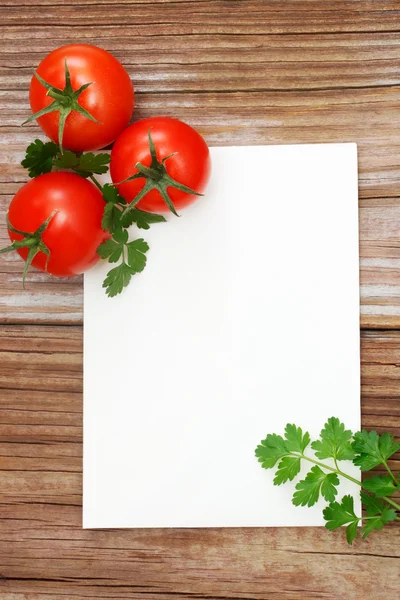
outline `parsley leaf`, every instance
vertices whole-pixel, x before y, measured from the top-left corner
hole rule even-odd
[[[109,203],[105,205],[101,225],[104,231],[108,231],[111,233],[115,233],[116,230],[121,227],[121,212],[113,203]]]
[[[342,498],[341,503],[335,502],[331,502],[331,504],[324,509],[323,514],[326,521],[325,527],[330,530],[334,530],[344,525],[349,525],[346,528],[346,535],[348,543],[352,544],[357,534],[357,526],[361,518],[356,516],[354,509],[354,500],[352,496],[347,495]]]
[[[295,492],[292,500],[294,505],[299,506],[312,506],[318,501],[320,492],[327,502],[333,502],[337,493],[337,487],[339,484],[339,479],[336,473],[326,473],[318,466],[314,466],[304,479],[297,483]]]
[[[111,239],[109,239],[101,244],[97,249],[97,252],[101,258],[106,259],[111,263],[117,262],[121,258],[123,251],[124,246],[121,244]]]
[[[311,469],[303,479],[296,483],[292,501],[295,506],[314,506],[322,496],[329,504],[323,511],[327,529],[333,530],[345,525],[348,544],[352,544],[358,533],[358,525],[363,524],[362,533],[365,539],[373,530],[380,530],[387,523],[394,520],[400,520],[400,503],[394,495],[400,488],[400,474],[396,477],[386,462],[400,447],[400,443],[395,441],[392,435],[385,433],[380,436],[374,431],[370,432],[364,431],[353,434],[338,418],[332,417],[325,423],[318,440],[310,444],[319,459],[334,459],[335,469],[330,461],[326,463],[318,462],[306,453],[306,449],[310,443],[310,434],[293,424],[286,425],[284,437],[269,433],[256,449],[255,454],[264,469],[276,468],[274,485],[280,485],[292,480],[299,474],[302,461],[313,463]],[[351,460],[363,470],[368,470],[382,463],[390,475],[372,476],[361,483],[338,467],[337,460]],[[354,498],[350,495],[344,496],[340,502],[335,500],[338,493],[338,486],[343,477],[365,489],[360,497],[366,510],[366,516],[357,516],[354,511]]]
[[[336,460],[352,460],[355,454],[350,442],[353,433],[349,430],[345,430],[344,424],[336,417],[330,417],[320,433],[320,440],[315,441],[310,445],[315,452],[316,456],[320,459],[332,458]]]
[[[123,197],[119,195],[118,191],[114,185],[110,184],[105,184],[102,189],[103,198],[106,203],[103,214],[102,223],[102,228],[106,231],[108,231],[113,234],[124,226],[122,222],[122,213],[119,206],[126,204],[126,203]]]
[[[118,266],[112,269],[108,272],[106,277],[103,283],[103,288],[106,288],[106,293],[108,297],[113,297],[122,292],[123,288],[127,286],[135,272],[133,270],[129,265],[123,262]]]
[[[388,459],[396,452],[400,449],[400,443],[396,442],[391,434],[385,433],[379,436],[376,431],[372,431],[368,432],[364,430],[355,434],[352,446],[353,450],[357,455],[353,461],[355,465],[360,467],[362,471],[367,471],[381,464],[385,464]]]
[[[110,162],[110,155],[107,153],[95,154],[91,152],[86,152],[81,155],[79,160],[79,164],[76,170],[79,174],[85,177],[88,177],[93,174],[105,174],[108,170],[108,166]]]
[[[60,151],[54,159],[53,164],[56,169],[74,169],[78,167],[79,163],[79,158],[77,154],[69,150],[65,150],[62,154]]]
[[[71,169],[83,177],[86,178],[94,174],[100,174],[108,172],[108,165],[110,161],[110,155],[105,153],[96,155],[90,152],[79,155],[77,153],[66,150],[63,153],[59,152],[53,161],[53,164],[56,169]]]
[[[287,424],[285,430],[285,445],[288,451],[293,452],[298,452],[302,454],[310,442],[310,436],[308,432],[305,432],[303,437],[302,429],[293,424]]]
[[[130,227],[134,222],[139,229],[143,229],[148,230],[151,224],[162,222],[167,222],[164,216],[139,210],[135,208],[129,212],[122,216],[121,222],[123,227]]]
[[[126,244],[127,252],[127,261],[129,265],[134,271],[136,273],[141,272],[145,268],[146,262],[146,258],[145,254],[149,249],[148,244],[141,238]]]
[[[266,469],[273,468],[279,459],[287,455],[288,453],[284,440],[281,436],[274,434],[268,434],[266,438],[257,446],[255,454],[262,467]]]
[[[284,456],[278,465],[278,468],[275,477],[273,481],[274,485],[281,485],[289,480],[293,480],[296,475],[300,472],[301,461],[301,457],[291,456]]]
[[[389,476],[376,476],[364,480],[363,484],[363,488],[372,493],[374,493],[376,497],[380,498],[392,495],[397,489],[394,483],[392,478]]]
[[[28,170],[28,174],[32,178],[51,171],[53,166],[53,158],[59,153],[59,146],[53,142],[47,142],[45,143],[39,139],[37,139],[27,147],[25,158],[22,160],[21,165]]]
[[[128,231],[121,229],[117,229],[114,233],[113,239],[106,240],[97,248],[97,252],[101,258],[106,259],[111,263],[115,263],[122,259],[122,263],[109,271],[103,283],[103,287],[106,288],[106,293],[110,298],[122,292],[123,288],[128,285],[133,275],[140,272],[145,268],[146,262],[146,258],[145,254],[149,248],[148,244],[141,238],[128,243]]]
[[[364,493],[361,493],[361,498],[367,514],[367,519],[365,519],[365,524],[363,528],[363,540],[374,530],[381,530],[385,524],[396,519],[397,515],[395,510],[382,500],[368,495]]]
[[[115,204],[117,203],[122,205],[127,204],[125,200],[118,192],[117,188],[113,184],[107,183],[103,185],[102,191],[105,202]]]

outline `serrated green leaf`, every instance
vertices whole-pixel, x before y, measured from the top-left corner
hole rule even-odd
[[[366,519],[363,529],[363,540],[374,530],[381,530],[384,525],[396,519],[397,515],[396,511],[392,508],[383,500],[374,496],[370,496],[362,491],[361,497],[368,519]]]
[[[288,480],[292,481],[297,474],[299,473],[301,464],[301,458],[292,456],[286,456],[279,462],[277,471],[275,477],[273,481],[274,485],[280,485],[288,481]]]
[[[123,230],[118,228],[115,231],[113,236],[114,240],[123,245],[127,243],[128,239],[128,234],[127,230]]]
[[[102,228],[106,231],[108,231],[113,234],[119,228],[121,228],[121,210],[116,207],[113,203],[107,203],[104,207],[103,215],[102,220]]]
[[[324,509],[323,514],[325,520],[327,521],[325,527],[330,530],[334,530],[344,525],[358,523],[360,519],[354,512],[354,500],[351,495],[347,495],[342,498],[341,502],[332,502]]]
[[[79,172],[82,176],[88,177],[93,174],[105,174],[108,170],[108,166],[110,162],[110,155],[106,153],[96,154],[91,152],[87,152],[80,155],[79,162],[75,170]]]
[[[320,492],[327,502],[333,502],[337,493],[337,487],[339,484],[339,479],[336,473],[326,473],[318,466],[313,466],[305,479],[297,483],[295,492],[292,500],[294,505],[299,506],[312,506],[318,501]]]
[[[258,445],[255,451],[255,454],[262,467],[266,469],[273,468],[279,459],[289,454],[284,441],[281,436],[274,434],[268,434],[265,439],[261,441],[260,445]]]
[[[119,194],[117,188],[113,185],[108,183],[103,185],[102,191],[103,197],[105,201],[105,202],[110,203],[126,204],[126,203],[125,199],[121,196]]]
[[[77,154],[66,149],[63,153],[59,152],[53,161],[54,166],[58,169],[72,169],[79,165],[79,158]]]
[[[364,430],[355,434],[352,446],[354,453],[357,454],[353,461],[355,465],[360,467],[362,471],[367,471],[381,464],[383,464],[396,452],[400,449],[400,444],[394,441],[394,437],[388,433],[384,433],[380,437],[375,430],[368,432]]]
[[[296,452],[303,453],[306,448],[310,442],[310,437],[308,432],[302,433],[302,429],[293,424],[287,424],[285,430],[285,445],[287,449],[291,452]]]
[[[113,297],[121,293],[124,288],[128,285],[134,273],[129,265],[125,263],[121,263],[120,265],[112,269],[108,272],[106,277],[103,283],[103,288],[106,288],[106,293],[109,297]]]
[[[164,216],[139,210],[135,208],[129,212],[124,215],[121,222],[122,222],[123,227],[130,227],[134,222],[139,229],[143,229],[148,230],[151,224],[166,222],[166,220]]]
[[[59,146],[53,142],[44,143],[39,139],[37,139],[27,147],[25,158],[22,160],[21,165],[28,170],[28,174],[32,178],[51,171],[53,166],[53,158],[59,153]]]
[[[111,263],[117,262],[121,258],[123,250],[123,245],[120,244],[111,239],[102,243],[97,249],[98,254],[101,258],[106,259]]]
[[[142,272],[146,264],[146,258],[145,254],[149,249],[148,244],[142,239],[138,239],[126,244],[127,252],[127,262],[134,272]]]
[[[374,476],[374,477],[363,480],[363,488],[370,492],[375,494],[379,498],[392,495],[396,491],[396,487],[393,480],[390,476]]]
[[[358,521],[355,521],[349,524],[346,528],[346,538],[349,545],[353,545],[352,544],[356,537],[358,532]]]
[[[350,441],[353,433],[349,430],[346,430],[344,425],[337,417],[330,417],[320,433],[320,440],[315,441],[310,445],[315,452],[316,456],[320,459],[332,458],[336,460],[352,460],[355,454],[352,448]]]

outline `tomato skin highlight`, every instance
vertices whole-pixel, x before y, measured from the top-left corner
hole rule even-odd
[[[43,234],[42,239],[50,251],[47,272],[57,276],[71,276],[79,274],[93,266],[99,259],[96,250],[101,243],[110,237],[101,227],[104,205],[101,193],[93,184],[76,174],[63,172],[51,172],[31,180],[18,191],[12,200],[9,208],[8,217],[12,226],[22,231],[33,233],[53,212],[57,210]],[[42,271],[46,271],[46,255],[40,251],[33,260],[32,265]],[[10,241],[20,240],[24,237],[9,230]],[[28,252],[27,248],[17,249],[19,255],[26,261]]]
[[[128,73],[115,57],[103,49],[87,44],[74,44],[61,47],[53,51],[44,58],[37,68],[37,73],[47,82],[60,89],[65,89],[65,59],[70,70],[72,87],[76,90],[86,83],[93,83],[78,97],[78,103],[101,123],[96,123],[76,112],[71,112],[67,117],[63,138],[63,147],[75,151],[91,151],[100,149],[112,143],[116,138],[128,125],[134,108],[134,89]],[[30,104],[34,114],[53,102],[53,98],[46,95],[47,89],[33,75],[30,86]],[[59,113],[54,111],[37,119],[39,126],[51,140],[58,142],[58,131]]]
[[[187,124],[179,120],[167,117],[154,117],[140,120],[128,127],[116,140],[111,153],[110,173],[113,181],[117,186],[119,192],[127,202],[131,202],[145,185],[145,179],[141,178],[123,183],[118,183],[138,172],[134,165],[139,162],[148,167],[151,161],[148,136],[149,128],[157,151],[157,157],[159,161],[173,153],[177,154],[167,159],[165,164],[168,174],[174,179],[201,194],[203,193],[210,177],[211,165],[209,149],[205,141],[199,133]],[[162,213],[169,212],[165,202],[157,190],[151,190],[137,203],[137,208],[150,212]],[[170,187],[167,191],[177,211],[197,200],[198,196]]]

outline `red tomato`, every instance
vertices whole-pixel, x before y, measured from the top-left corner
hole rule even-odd
[[[59,90],[64,90],[66,83],[65,60],[68,66],[73,91],[78,90],[83,84],[91,83],[78,97],[77,102],[100,123],[94,122],[78,112],[73,111],[67,116],[62,143],[65,148],[76,151],[84,151],[101,149],[113,142],[129,123],[132,114],[134,103],[133,85],[127,72],[116,58],[101,48],[85,44],[74,44],[58,48],[47,55],[37,68],[37,72],[41,78]],[[48,94],[48,90],[33,75],[30,87],[30,102],[32,111],[36,113],[51,104],[55,98]],[[39,125],[49,138],[58,143],[59,112],[53,111],[37,119]]]
[[[165,168],[169,177],[202,195],[209,179],[211,167],[209,148],[201,135],[188,125],[176,119],[165,117],[156,117],[141,120],[133,124],[118,137],[113,147],[111,154],[110,172],[113,181],[117,186],[120,194],[130,203],[142,189],[147,182],[146,178],[139,178],[123,183],[119,183],[139,171],[134,167],[138,162],[146,167],[150,167],[152,163],[148,136],[149,130],[156,149],[157,161],[162,172],[162,160],[171,154],[176,153],[165,161]],[[152,212],[164,212],[168,211],[166,203],[156,185],[138,202],[137,207],[142,210]],[[173,187],[166,181],[169,196],[176,210],[180,210],[195,200],[197,196]]]
[[[110,236],[101,227],[104,204],[101,192],[90,182],[76,174],[63,172],[51,172],[31,180],[18,191],[12,200],[9,208],[8,219],[13,228],[32,234],[49,218],[53,211],[57,211],[50,221],[42,236],[42,240],[50,252],[47,270],[50,274],[61,276],[72,276],[83,272],[100,260],[95,249]],[[40,251],[33,260],[32,265],[42,271],[46,270],[46,255]],[[22,240],[23,236],[9,230],[10,240]],[[21,248],[16,250],[25,261],[28,254],[28,248]]]

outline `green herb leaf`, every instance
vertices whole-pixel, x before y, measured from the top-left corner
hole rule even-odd
[[[262,467],[266,469],[273,468],[279,459],[287,455],[288,453],[284,440],[281,436],[274,434],[268,434],[266,438],[257,446],[255,454]]]
[[[325,527],[330,530],[334,530],[344,525],[349,525],[346,529],[346,535],[348,543],[352,544],[357,534],[357,526],[360,519],[354,512],[354,500],[352,496],[347,495],[342,498],[341,503],[333,502],[323,510],[323,515],[326,522]]]
[[[117,203],[123,205],[121,204],[126,204],[126,202],[124,198],[119,194],[117,188],[112,184],[107,183],[103,185],[102,191],[105,202],[114,204]]]
[[[128,230],[118,229],[114,232],[113,239],[121,244],[125,245],[128,241]]]
[[[296,452],[303,453],[306,448],[310,442],[310,436],[308,432],[302,433],[302,429],[293,424],[287,424],[285,430],[285,445],[288,451],[292,452]]]
[[[103,229],[113,234],[119,228],[121,228],[121,211],[113,203],[105,204],[103,213],[102,222],[101,224]]]
[[[365,520],[365,524],[363,528],[363,540],[373,531],[382,529],[384,525],[396,519],[397,515],[395,510],[388,505],[387,503],[380,499],[366,494],[362,492],[361,497],[362,501],[367,513],[368,519]]]
[[[142,239],[138,239],[126,244],[127,252],[127,261],[129,265],[135,273],[140,272],[145,268],[146,262],[146,258],[145,254],[149,249],[148,244]]]
[[[78,165],[75,170],[84,177],[88,177],[94,174],[102,174],[108,172],[108,166],[110,162],[110,155],[107,153],[95,154],[91,152],[86,152],[80,156]]]
[[[380,436],[374,431],[368,432],[364,430],[355,434],[352,446],[354,453],[357,454],[353,461],[355,465],[360,467],[362,471],[366,471],[370,470],[376,466],[383,464],[396,452],[400,449],[400,444],[394,441],[393,436],[386,432]]]
[[[106,278],[103,283],[103,288],[106,288],[106,293],[108,297],[113,297],[121,293],[124,288],[128,285],[134,273],[133,269],[127,264],[123,262],[118,266],[110,270],[107,274]]]
[[[293,480],[295,476],[299,473],[301,464],[301,458],[293,456],[286,456],[279,462],[277,471],[275,477],[273,481],[274,485],[281,485],[289,480]]]
[[[164,216],[139,210],[135,208],[129,212],[124,214],[121,220],[122,227],[130,227],[134,222],[139,229],[143,229],[148,230],[151,224],[162,222],[167,222]]]
[[[349,545],[352,545],[353,542],[357,536],[358,530],[358,521],[354,521],[354,522],[347,526],[346,529],[346,538]]]
[[[102,243],[97,249],[98,254],[101,258],[106,259],[111,263],[117,262],[121,258],[123,251],[123,245],[111,239]]]
[[[311,446],[315,452],[316,456],[320,459],[332,458],[336,460],[352,460],[355,454],[350,442],[353,433],[349,430],[345,430],[344,424],[336,417],[330,417],[319,435],[321,439],[312,443]]]
[[[72,169],[76,168],[79,164],[79,158],[77,154],[71,151],[67,150],[62,153],[59,151],[53,162],[55,169]]]
[[[25,158],[22,160],[21,165],[28,170],[28,174],[32,178],[51,171],[53,166],[53,158],[59,153],[59,146],[53,142],[44,143],[39,139],[37,139],[27,147]]]
[[[71,169],[78,174],[85,178],[89,177],[92,175],[106,173],[108,170],[108,165],[110,161],[110,155],[105,153],[96,155],[91,152],[89,152],[79,155],[74,152],[66,150],[62,153],[59,151],[53,162],[55,169]]]
[[[389,476],[374,476],[363,481],[363,488],[370,492],[375,494],[379,498],[392,495],[397,489],[392,478]]]
[[[333,502],[337,493],[337,487],[339,484],[339,479],[336,473],[326,473],[318,466],[314,466],[304,479],[297,483],[295,492],[293,498],[293,504],[297,506],[312,506],[318,501],[320,492],[327,502]]]

